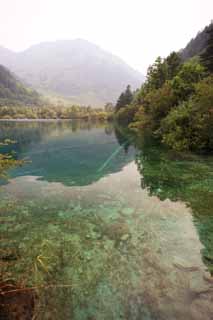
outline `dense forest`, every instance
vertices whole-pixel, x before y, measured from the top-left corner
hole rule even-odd
[[[18,106],[0,107],[0,119],[69,119],[100,120],[106,120],[109,114],[107,110],[106,111],[101,108],[93,108],[89,106],[88,107],[80,106],[76,106],[74,105],[69,107],[61,106],[52,106],[46,105],[48,106],[40,106],[42,107],[36,106],[32,107],[28,106],[27,107],[23,106]]]
[[[14,106],[26,105],[27,106],[37,105],[41,105],[41,99],[38,93],[34,90],[30,88],[25,87],[8,69],[1,65],[0,66],[0,107],[5,105]]]
[[[138,134],[149,132],[154,136],[170,147],[178,151],[184,151],[207,152],[213,151],[213,44],[213,22],[207,28],[194,39],[190,43],[185,50],[178,52],[172,52],[168,57],[164,58],[158,57],[154,63],[148,69],[146,80],[139,90],[132,92],[130,86],[120,95],[115,108],[115,117],[116,121],[132,130]]]

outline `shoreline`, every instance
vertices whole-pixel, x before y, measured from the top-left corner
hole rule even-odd
[[[27,118],[21,119],[19,118],[15,119],[11,119],[7,118],[9,119],[0,119],[0,122],[53,122],[68,121],[81,120],[85,121],[98,120],[100,119],[87,119],[81,118],[59,119],[51,119],[53,118],[45,119],[33,119],[33,118],[31,119]],[[102,120],[100,121],[104,121],[106,120]]]

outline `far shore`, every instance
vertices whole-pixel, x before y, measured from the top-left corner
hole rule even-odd
[[[48,119],[34,119],[24,118],[22,119],[19,118],[15,119],[0,119],[0,122],[6,122],[4,121],[11,122],[28,122],[26,121],[30,122],[34,121],[35,122],[47,122],[54,121],[56,122],[61,121],[65,121],[82,120],[86,121],[93,120],[99,120],[97,119],[89,119],[81,118],[59,119],[50,119],[52,118]]]

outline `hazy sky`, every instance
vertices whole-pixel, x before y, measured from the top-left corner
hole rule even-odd
[[[59,39],[65,39],[84,38],[119,56],[132,66],[137,69],[145,73],[149,64],[151,64],[158,55],[165,56],[169,54],[172,50],[178,50],[186,45],[187,42],[201,29],[213,19],[213,0],[101,0],[0,0],[0,45],[16,51],[25,49],[31,45],[44,41],[51,41]]]

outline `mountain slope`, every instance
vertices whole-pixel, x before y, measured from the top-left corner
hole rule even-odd
[[[4,67],[5,66],[0,65],[0,106],[19,105],[38,105],[40,101],[40,99],[38,93],[33,90],[29,88],[27,88],[17,79],[15,77],[9,70]]]
[[[26,82],[42,92],[62,96],[70,99],[74,102],[89,105],[100,106],[109,101],[114,102],[121,91],[129,84],[134,88],[139,87],[144,79],[142,75],[130,67],[119,58],[103,50],[97,46],[85,40],[79,39],[71,40],[51,42],[47,42],[36,45],[20,53],[9,52],[6,56],[0,47],[0,63],[4,64],[10,68],[22,79]]]
[[[208,38],[208,34],[207,31],[211,29],[209,28],[212,28],[213,22],[209,24],[211,25],[206,26],[202,31],[197,34],[195,38],[191,39],[191,40],[183,50],[181,50],[181,54],[182,58],[184,61],[196,56],[200,55],[205,50]]]

